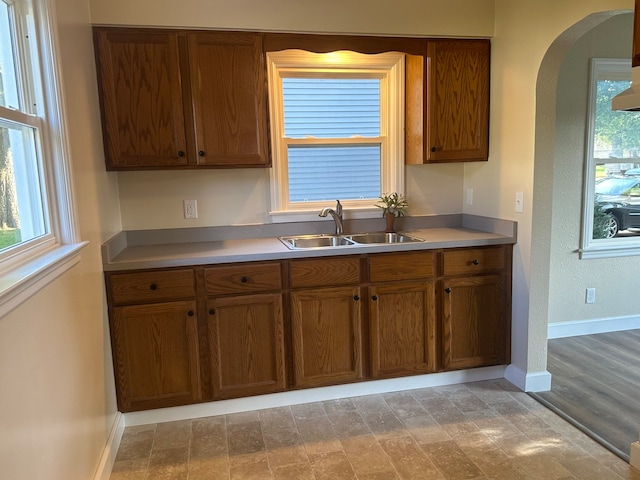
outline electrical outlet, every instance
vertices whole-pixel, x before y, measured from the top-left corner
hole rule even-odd
[[[595,303],[596,288],[587,288],[586,290],[585,303],[587,304],[591,304]]]
[[[522,192],[516,192],[515,197],[515,212],[519,213],[523,213],[524,193]]]
[[[466,191],[466,204],[468,205],[472,205],[473,203],[473,188],[467,188]]]
[[[184,200],[184,218],[187,219],[193,219],[198,218],[197,207],[197,200]]]

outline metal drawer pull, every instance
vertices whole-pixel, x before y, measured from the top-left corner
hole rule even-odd
[[[157,284],[154,283],[150,285],[150,290],[154,290],[153,291],[157,290]]]

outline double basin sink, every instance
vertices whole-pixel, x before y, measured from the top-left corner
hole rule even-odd
[[[380,232],[376,233],[368,233],[341,235],[329,235],[325,234],[309,235],[287,236],[278,238],[290,249],[332,248],[331,247],[383,244],[396,244],[425,242],[425,240],[412,236],[400,233],[391,233]]]

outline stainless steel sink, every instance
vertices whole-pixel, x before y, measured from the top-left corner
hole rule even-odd
[[[424,242],[424,240],[417,237],[399,233],[390,233],[379,232],[375,233],[368,233],[345,235],[328,235],[324,234],[289,236],[279,238],[289,249],[302,249],[325,248],[344,246],[366,245],[377,244],[394,244]]]
[[[392,233],[379,232],[375,233],[369,233],[348,235],[347,238],[358,244],[388,244],[409,243],[424,242],[424,240],[417,237],[399,233]]]
[[[299,236],[280,237],[280,239],[289,249],[302,249],[319,248],[343,246],[355,245],[354,241],[344,236],[326,235],[301,235]]]

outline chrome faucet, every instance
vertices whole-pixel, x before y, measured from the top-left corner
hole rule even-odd
[[[330,213],[335,223],[336,231],[335,229],[335,233],[338,237],[343,234],[343,225],[342,210],[342,206],[339,200],[337,200],[337,204],[335,210],[327,207],[323,208],[319,214],[320,217],[325,217]]]

